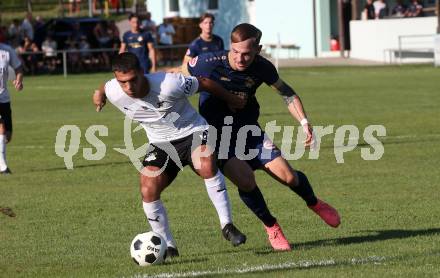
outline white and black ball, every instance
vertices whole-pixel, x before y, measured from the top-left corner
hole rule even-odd
[[[164,262],[166,257],[166,253],[167,245],[164,239],[157,233],[152,231],[136,235],[131,244],[130,250],[131,256],[136,264],[142,266],[155,265]]]

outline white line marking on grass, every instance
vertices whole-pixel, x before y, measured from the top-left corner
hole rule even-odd
[[[333,259],[290,262],[275,264],[265,264],[253,266],[248,266],[241,268],[197,271],[183,272],[177,272],[163,273],[154,275],[144,274],[139,274],[130,277],[134,278],[160,278],[183,277],[197,277],[202,276],[223,275],[240,274],[262,272],[274,270],[295,269],[318,267],[323,266],[350,265],[368,264],[369,263],[379,264],[385,260],[385,257],[379,256],[372,256],[364,258],[354,258],[346,260],[341,260],[337,261]]]

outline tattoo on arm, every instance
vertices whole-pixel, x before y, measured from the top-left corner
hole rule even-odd
[[[276,86],[277,92],[282,96],[284,100],[287,105],[291,104],[297,96],[294,90],[284,82],[280,82],[282,83],[278,85],[280,86]]]

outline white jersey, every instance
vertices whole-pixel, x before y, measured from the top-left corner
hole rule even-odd
[[[9,93],[7,89],[8,75],[8,66],[10,66],[14,69],[16,69],[22,65],[14,49],[9,46],[5,44],[0,43],[0,103],[6,103],[10,102],[10,97]]]
[[[124,93],[121,87],[116,79],[112,79],[105,84],[105,92],[108,100],[129,118],[138,122],[142,125],[146,132],[150,143],[156,143],[173,141],[190,135],[197,131],[208,129],[208,125],[204,118],[197,112],[189,102],[187,98],[197,92],[198,88],[198,80],[193,77],[185,77],[181,74],[167,73],[159,72],[145,75],[149,83],[150,90],[145,98],[139,99],[130,97]]]

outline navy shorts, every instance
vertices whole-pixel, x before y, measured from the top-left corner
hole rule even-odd
[[[217,146],[216,150],[218,154],[218,160],[219,168],[222,169],[228,160],[234,157],[247,162],[250,167],[254,170],[261,168],[266,164],[281,156],[281,152],[257,123],[252,126],[257,135],[255,135],[250,131],[245,132],[247,133],[240,132],[240,127],[233,127],[229,148],[222,148],[220,140],[217,141]],[[220,134],[222,129],[217,129],[218,134],[218,138],[221,138]]]
[[[10,102],[6,103],[0,103],[0,121],[4,123],[6,131],[12,132],[13,130],[12,119],[12,115]]]

